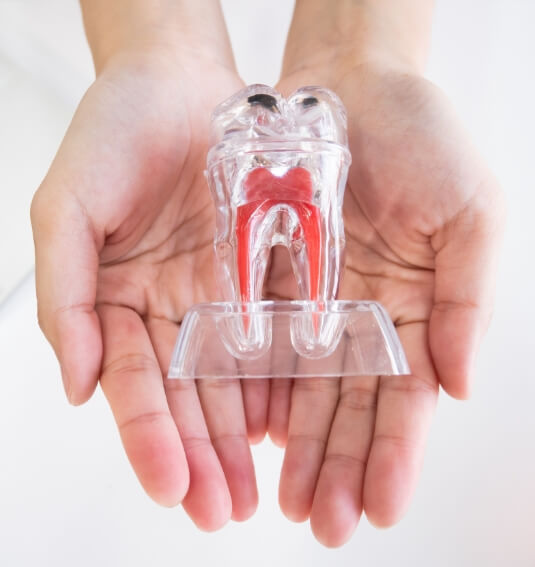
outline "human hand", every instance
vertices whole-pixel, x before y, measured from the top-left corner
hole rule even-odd
[[[243,86],[236,72],[229,46],[212,54],[209,47],[189,45],[184,41],[173,53],[159,45],[121,51],[98,66],[98,76],[80,104],[57,155],[32,204],[39,321],[59,360],[68,398],[75,405],[88,400],[99,380],[115,417],[126,453],[143,487],[154,500],[169,507],[180,502],[199,527],[209,530],[218,528],[230,518],[242,520],[252,515],[257,503],[257,492],[245,421],[240,383],[229,381],[196,387],[193,382],[164,380],[181,319],[190,304],[216,299],[212,273],[213,207],[203,174],[209,139],[209,115],[214,106]],[[204,15],[204,32],[208,32],[208,16]]]
[[[496,182],[466,137],[442,92],[404,64],[382,60],[357,64],[338,60],[307,61],[286,52],[285,70],[277,89],[286,96],[302,85],[317,84],[329,87],[339,95],[347,108],[349,144],[353,159],[344,204],[346,243],[346,266],[339,295],[343,299],[373,299],[381,302],[392,316],[409,361],[412,375],[308,380],[281,381],[271,389],[268,428],[271,438],[286,448],[279,493],[281,509],[293,521],[309,519],[316,538],[330,547],[345,543],[356,526],[363,511],[376,526],[389,526],[397,522],[408,506],[422,463],[425,441],[435,407],[439,384],[452,396],[462,399],[469,397],[477,348],[490,320],[497,254],[503,219],[503,200]],[[293,274],[281,270],[269,289],[272,294],[284,296]],[[306,52],[328,54],[328,49],[311,49],[308,43]]]

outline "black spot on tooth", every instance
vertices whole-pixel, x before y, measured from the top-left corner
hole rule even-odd
[[[318,104],[318,100],[316,97],[310,96],[312,97],[307,97],[302,100],[302,103],[305,108]]]
[[[249,96],[247,100],[250,105],[260,105],[270,110],[278,110],[277,105],[276,98],[272,95],[261,93]]]

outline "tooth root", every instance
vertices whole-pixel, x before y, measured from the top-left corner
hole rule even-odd
[[[239,206],[237,210],[236,234],[239,294],[242,302],[261,301],[263,284],[271,246],[271,242],[275,227],[266,227],[264,220],[272,205],[270,201],[258,200]]]
[[[305,300],[317,300],[320,294],[320,271],[324,246],[322,245],[320,212],[317,206],[289,199],[281,200],[268,199],[240,206],[237,210],[237,257],[240,297],[243,302],[257,301],[261,300],[264,279],[275,227],[266,230],[265,216],[280,205],[294,212],[300,224],[292,230],[292,234],[285,234],[295,276],[299,285],[301,298]]]
[[[306,257],[299,261],[294,260],[292,262],[295,275],[298,280],[303,279],[303,274],[295,273],[306,268],[308,272],[308,284],[306,294],[302,299],[309,300],[318,300],[320,289],[320,270],[323,248],[321,234],[321,225],[320,212],[317,206],[307,203],[295,203],[294,206],[298,215],[301,231],[302,229]]]

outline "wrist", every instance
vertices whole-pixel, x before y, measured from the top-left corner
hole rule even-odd
[[[288,37],[283,66],[283,74],[287,75],[304,69],[317,68],[329,68],[329,75],[339,75],[349,68],[365,65],[373,65],[392,68],[412,74],[423,74],[429,45],[432,13],[432,2],[428,0],[401,0],[395,3],[378,0],[359,1],[341,0],[331,3],[320,0],[296,0],[294,16]]]
[[[187,0],[115,0],[111,3],[106,0],[81,0],[85,29],[92,53],[97,76],[114,61],[138,57],[142,60],[160,60],[165,65],[191,57],[195,59],[208,58],[213,62],[229,67],[235,67],[229,40],[220,6],[218,0],[207,0],[201,3],[191,2]]]

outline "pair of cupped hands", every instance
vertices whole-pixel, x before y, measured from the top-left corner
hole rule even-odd
[[[167,506],[181,505],[201,530],[217,530],[229,520],[244,521],[256,511],[258,497],[250,444],[260,442],[267,433],[275,444],[285,448],[279,495],[281,510],[292,521],[310,520],[313,533],[324,545],[335,546],[347,541],[363,513],[377,526],[394,525],[406,510],[421,469],[425,444],[440,386],[454,398],[467,398],[471,390],[475,353],[491,316],[496,251],[502,224],[502,198],[496,182],[468,140],[443,94],[423,77],[393,61],[349,63],[286,58],[282,78],[276,87],[285,97],[301,86],[315,84],[334,89],[347,107],[350,149],[353,157],[344,203],[346,262],[339,298],[380,300],[394,320],[411,368],[411,376],[374,376],[336,379],[183,381],[166,379],[171,353],[184,314],[192,304],[220,299],[213,275],[214,208],[203,173],[210,141],[209,120],[213,107],[244,86],[231,59],[208,50],[169,55],[155,48],[122,53],[106,62],[79,105],[59,151],[32,204],[39,321],[58,358],[68,399],[75,405],[88,401],[99,381],[117,422],[124,449],[144,489],[157,503]],[[294,279],[290,269],[274,260],[266,286],[266,297],[286,297]]]

